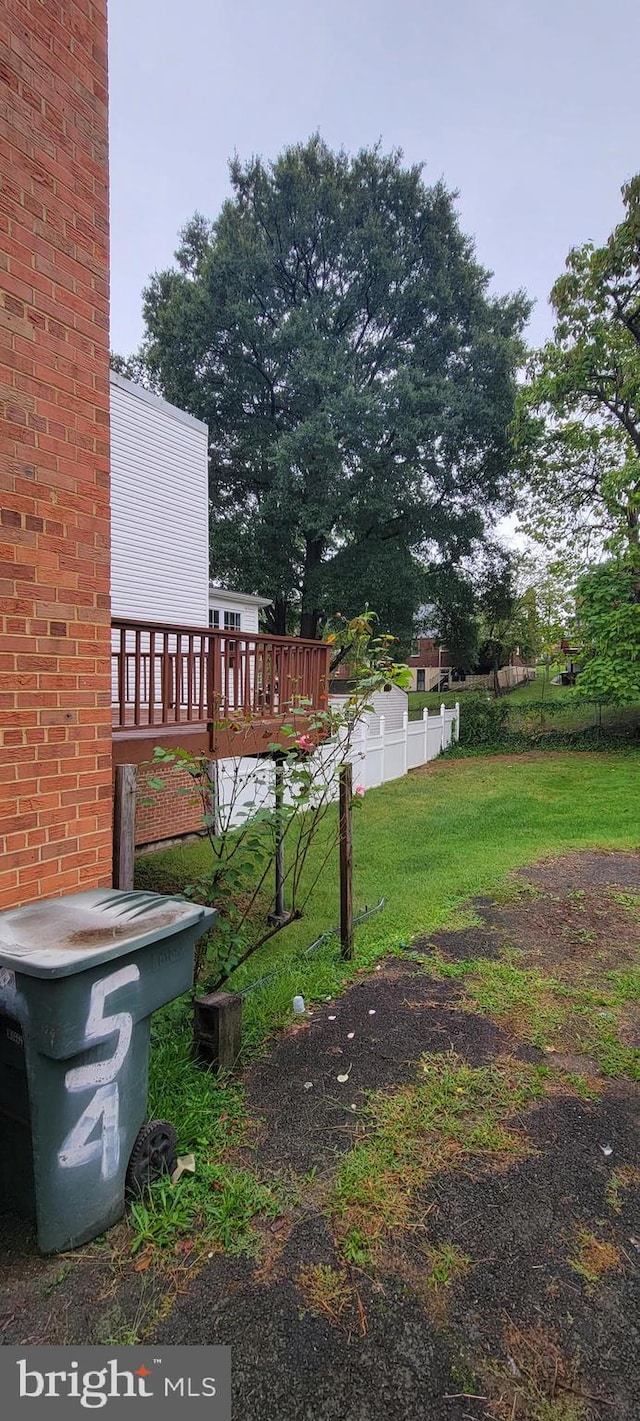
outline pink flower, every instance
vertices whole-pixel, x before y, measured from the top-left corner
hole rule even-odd
[[[354,791],[355,795],[361,798],[364,797],[366,791],[364,786],[360,784],[355,787]]]
[[[308,734],[302,734],[294,741],[296,747],[304,751],[312,750],[314,744]]]

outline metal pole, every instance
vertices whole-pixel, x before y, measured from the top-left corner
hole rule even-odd
[[[278,756],[275,761],[275,805],[276,817],[275,830],[276,842],[275,865],[275,898],[274,919],[279,920],[286,918],[284,880],[285,874],[284,851],[284,828],[282,811],[284,800],[284,769],[282,759]]]

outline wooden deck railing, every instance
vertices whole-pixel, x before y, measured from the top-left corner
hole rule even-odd
[[[136,733],[165,728],[213,726],[221,721],[234,719],[268,721],[290,715],[294,710],[325,709],[328,703],[329,646],[314,641],[114,618],[112,622],[112,718],[114,731]]]

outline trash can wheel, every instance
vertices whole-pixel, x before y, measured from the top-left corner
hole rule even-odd
[[[135,1192],[156,1180],[164,1173],[171,1174],[175,1168],[177,1157],[177,1134],[173,1125],[167,1120],[154,1119],[145,1123],[138,1132],[130,1158],[126,1175],[126,1192]]]

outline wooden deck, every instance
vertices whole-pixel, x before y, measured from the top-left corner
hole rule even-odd
[[[308,729],[310,715],[327,707],[330,649],[325,643],[115,618],[112,623],[112,701],[113,753],[114,763],[139,763],[152,759],[155,745],[178,746],[215,758],[264,754],[273,742],[290,744],[290,735],[283,733],[283,727],[293,725],[303,733]]]

